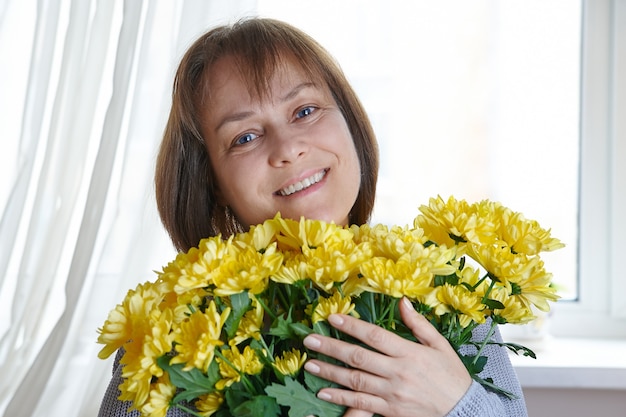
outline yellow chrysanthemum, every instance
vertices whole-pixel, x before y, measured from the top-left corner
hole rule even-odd
[[[556,293],[556,289],[551,286],[552,275],[545,271],[543,261],[537,257],[530,257],[523,254],[514,254],[506,247],[482,246],[471,246],[469,250],[472,257],[478,262],[513,295],[517,296],[523,305],[529,308],[531,304],[543,311],[549,311],[548,301],[556,301],[559,297]]]
[[[176,392],[176,387],[170,382],[168,374],[164,373],[162,377],[152,384],[148,400],[140,409],[142,416],[149,417],[165,417],[170,404],[171,399],[173,398]]]
[[[518,284],[511,280],[507,281],[507,287],[512,295],[518,297],[523,305],[529,308],[533,305],[542,311],[546,312],[550,309],[548,301],[556,301],[560,298],[556,293],[556,288],[551,285],[552,278],[552,274],[545,271],[541,261],[541,267],[532,270],[531,274],[528,278],[523,280]]]
[[[130,290],[121,304],[117,305],[110,313],[102,328],[98,329],[99,334],[98,343],[105,345],[98,355],[101,359],[106,359],[126,343],[131,340],[142,337],[145,322],[153,310],[158,310],[158,306],[164,296],[158,289],[156,285],[148,282],[137,286],[135,290]]]
[[[316,220],[311,220],[303,218],[299,221],[284,219],[277,217],[275,219],[279,225],[281,234],[277,237],[282,246],[280,247],[292,250],[300,250],[304,247],[314,248],[324,244],[331,244],[338,241],[352,240],[352,234],[350,230],[343,228],[332,223]]]
[[[305,257],[300,253],[286,252],[283,264],[280,269],[270,277],[271,281],[290,285],[302,280],[309,278],[308,266]]]
[[[495,242],[495,225],[490,216],[481,216],[477,214],[477,206],[468,204],[465,200],[457,200],[451,196],[446,203],[440,196],[436,198],[431,198],[428,206],[421,206],[419,209],[422,214],[415,219],[414,223],[416,228],[421,227],[429,238],[440,245],[452,246],[459,241],[463,241],[478,244],[489,244]]]
[[[500,224],[498,231],[501,239],[516,253],[523,253],[530,256],[538,254],[543,251],[552,251],[564,247],[563,243],[557,239],[551,237],[550,230],[546,230],[540,227],[539,223],[533,220],[526,219],[523,214],[515,212],[504,207],[498,207]]]
[[[277,234],[279,230],[279,225],[275,219],[268,220],[261,224],[251,226],[248,232],[239,234],[234,237],[233,244],[241,248],[251,247],[258,251],[264,251],[269,246],[276,241]],[[276,215],[278,219],[281,215]]]
[[[121,346],[132,338],[132,332],[133,328],[128,316],[124,303],[116,306],[109,314],[102,328],[98,329],[99,334],[98,343],[106,345],[97,353],[99,358],[104,359],[108,358],[113,353],[117,351]]]
[[[480,296],[473,292],[470,292],[465,286],[444,284],[445,285],[437,287],[437,297],[440,301],[434,314],[439,315],[450,312],[456,313],[459,320],[459,324],[463,327],[467,327],[473,321],[480,324],[485,323],[485,316],[483,312],[484,308]]]
[[[214,392],[209,394],[200,396],[198,400],[195,402],[195,406],[199,414],[203,416],[208,417],[215,413],[220,408],[224,401],[224,395],[219,392]]]
[[[405,227],[394,226],[390,229],[386,226],[382,225],[378,225],[371,227],[368,225],[357,226],[353,225],[351,229],[355,236],[355,242],[360,243],[367,243],[371,246],[372,256],[377,256],[386,257],[396,261],[401,256],[406,253],[408,247],[415,245],[423,245],[427,240],[422,229],[409,229]]]
[[[246,312],[240,322],[235,335],[229,342],[230,345],[237,345],[246,340],[252,338],[258,340],[261,338],[261,329],[263,325],[264,311],[262,305],[253,297],[253,301],[254,309]]]
[[[481,298],[485,295],[485,292],[489,289],[490,280],[482,279],[482,275],[485,273],[477,266],[470,265],[469,260],[461,271],[457,270],[456,274],[459,280],[459,285],[464,285],[473,288],[475,293]]]
[[[345,296],[356,297],[363,293],[368,288],[367,281],[364,277],[359,274],[352,274],[340,285],[341,293]]]
[[[197,311],[190,315],[188,320],[181,323],[175,331],[174,339],[175,343],[175,348],[178,354],[172,358],[171,363],[182,363],[186,364],[183,370],[188,370],[194,367],[206,372],[214,357],[214,351],[216,347],[223,345],[223,341],[220,338],[223,326],[230,312],[230,308],[226,308],[222,313],[218,313],[215,302],[211,301],[205,312]]]
[[[489,298],[499,301],[504,305],[504,309],[497,309],[493,311],[493,313],[505,319],[507,323],[516,324],[522,324],[527,323],[536,318],[531,309],[524,305],[518,297],[510,295],[509,291],[505,288],[500,286],[495,286],[489,294]]]
[[[366,282],[366,286],[365,290],[378,293],[386,294],[396,298],[400,298],[404,296],[414,299],[427,293],[430,289],[432,285],[433,274],[429,270],[418,263],[412,261],[407,257],[401,257],[397,262],[383,258],[374,258],[364,263],[360,266],[360,270]]]
[[[433,245],[426,247],[416,242],[408,246],[404,256],[408,258],[410,262],[422,264],[423,268],[427,268],[433,275],[440,275],[444,276],[452,274],[458,269],[457,250],[456,246],[449,248],[445,246],[437,246]]]
[[[357,314],[354,310],[355,306],[352,302],[351,297],[343,297],[337,290],[331,297],[325,298],[320,298],[316,307],[311,316],[312,324],[323,320],[327,320],[330,314]]]
[[[357,245],[352,241],[336,241],[313,248],[303,247],[303,253],[307,263],[308,271],[308,275],[315,284],[326,291],[330,291],[335,284],[344,282],[352,273],[357,274],[359,265],[371,257],[371,253],[367,250],[369,245]]]
[[[139,411],[147,401],[149,397],[150,385],[150,379],[145,384],[144,381],[140,381],[140,383],[136,380],[126,378],[118,387],[120,394],[118,400],[131,402],[130,410],[135,410]],[[143,392],[138,396],[138,392],[143,390],[143,385],[148,385],[145,389],[145,396]]]
[[[288,376],[293,376],[297,375],[302,367],[306,361],[307,357],[306,353],[302,353],[298,350],[294,348],[290,351],[285,351],[281,357],[275,357],[273,365],[276,370],[283,375]]]
[[[164,373],[157,363],[158,358],[171,351],[172,347],[172,333],[173,315],[171,310],[160,311],[155,309],[151,311],[141,324],[142,330],[138,331],[139,323],[136,323],[135,338],[124,346],[125,352],[119,363],[123,365],[122,376],[125,380],[126,385],[120,387],[123,399],[131,399],[138,404],[144,404],[148,399],[151,383],[154,377],[161,377]]]
[[[260,294],[267,286],[269,276],[274,274],[278,271],[282,264],[283,258],[282,254],[276,251],[276,245],[272,244],[263,253],[256,251],[253,247],[249,247],[242,249],[232,249],[229,257],[224,259],[218,271],[216,271],[213,277],[213,282],[215,286],[214,294],[217,296],[228,296],[246,291],[250,291],[253,294]]]
[[[218,390],[222,390],[241,380],[241,374],[253,375],[259,373],[263,369],[263,365],[257,356],[255,350],[247,346],[240,352],[236,345],[229,349],[222,350],[222,354],[228,362],[218,357],[219,368],[222,379],[217,382],[215,386]]]
[[[210,295],[204,288],[196,288],[180,294],[173,292],[164,298],[161,307],[171,309],[174,313],[174,321],[177,325],[188,319],[189,315],[193,313]]]

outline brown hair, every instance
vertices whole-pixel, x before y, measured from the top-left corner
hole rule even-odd
[[[220,26],[202,35],[188,50],[182,59],[174,80],[172,106],[157,160],[155,179],[157,204],[161,219],[177,250],[185,251],[194,246],[203,238],[220,234],[227,236],[244,230],[230,209],[219,204],[216,194],[217,186],[201,131],[201,110],[208,94],[207,73],[217,60],[225,56],[234,56],[251,89],[261,96],[267,94],[269,78],[282,57],[291,56],[314,81],[324,83],[332,94],[346,121],[353,139],[361,169],[361,183],[359,193],[349,216],[350,224],[362,224],[369,221],[374,203],[378,169],[378,149],[374,133],[365,110],[339,67],[327,51],[308,35],[286,23],[271,19],[253,18],[240,21],[230,26]]]

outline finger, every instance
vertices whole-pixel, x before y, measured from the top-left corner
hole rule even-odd
[[[338,360],[343,363],[357,369],[363,370],[376,375],[387,375],[390,371],[391,366],[389,357],[379,353],[354,344],[328,337],[316,334],[309,334],[303,341],[304,345],[311,350],[315,351]],[[347,368],[344,367],[333,367],[329,366],[324,366],[325,375],[338,383],[334,376]]]
[[[338,314],[331,314],[328,318],[329,323],[334,327],[341,331],[358,339],[378,351],[388,356],[396,357],[400,357],[405,355],[407,351],[414,343],[407,340],[379,326],[353,317],[348,315]]]
[[[422,345],[428,346],[438,350],[450,348],[449,343],[425,317],[417,312],[409,300],[405,296],[400,303],[400,312],[403,322],[407,326]]]
[[[388,391],[389,385],[386,379],[372,373],[358,369],[353,369],[342,366],[326,363],[328,362],[312,359],[305,363],[304,368],[309,372],[323,379],[334,382],[353,391],[357,391],[376,394],[382,396]]]
[[[317,395],[320,399],[348,407],[348,409],[344,415],[350,417],[370,417],[377,413],[382,414],[384,410],[388,410],[388,406],[385,400],[379,397],[365,393],[344,390],[333,388],[323,388]]]

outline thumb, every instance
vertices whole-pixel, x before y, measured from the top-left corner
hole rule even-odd
[[[448,342],[426,318],[417,312],[410,301],[405,297],[402,298],[399,308],[403,323],[407,326],[422,345],[429,346],[437,349],[450,347]]]

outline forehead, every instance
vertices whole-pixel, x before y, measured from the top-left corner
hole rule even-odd
[[[289,55],[282,54],[271,58],[250,57],[229,55],[220,58],[211,65],[205,77],[204,98],[210,102],[219,97],[223,97],[226,90],[236,89],[239,94],[246,93],[252,100],[259,101],[271,100],[278,94],[280,89],[304,82],[310,83],[318,88],[328,90],[321,68],[313,67],[297,60]]]

